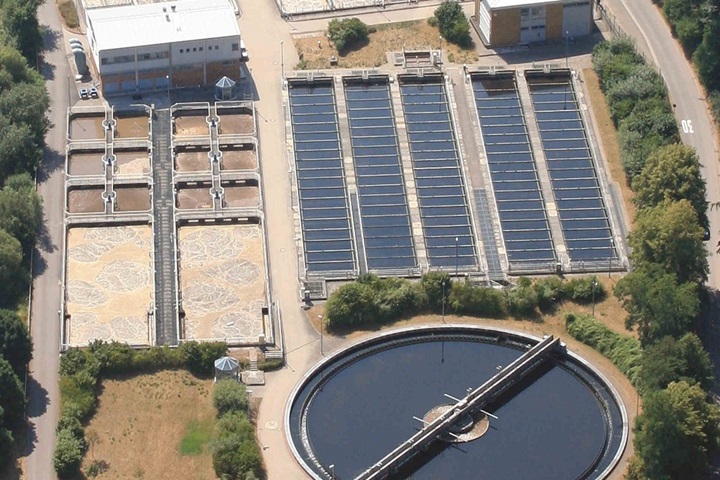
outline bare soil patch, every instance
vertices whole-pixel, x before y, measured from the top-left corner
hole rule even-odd
[[[211,401],[212,380],[200,380],[184,371],[166,371],[151,375],[142,375],[122,380],[103,380],[97,412],[85,430],[97,432],[100,440],[86,455],[83,468],[87,467],[93,459],[106,462],[109,469],[98,478],[123,480],[132,479],[148,479],[190,480],[215,478],[210,451],[205,450],[198,455],[181,455],[180,446],[189,424],[212,422],[216,414]]]
[[[296,68],[301,69],[325,69],[330,68],[330,57],[335,56],[338,60],[337,68],[372,67],[378,67],[387,63],[387,52],[406,50],[429,49],[444,49],[444,61],[452,63],[475,63],[479,57],[475,48],[464,49],[452,44],[441,38],[438,28],[429,25],[426,20],[390,24],[374,27],[376,31],[370,33],[368,43],[362,47],[341,56],[323,32],[318,32],[314,35],[306,35],[295,37],[294,42],[301,61]]]
[[[583,76],[592,107],[593,114],[600,137],[612,180],[618,184],[620,188],[629,225],[634,225],[635,213],[635,207],[632,201],[634,194],[630,187],[622,165],[619,143],[617,137],[617,133],[604,95],[600,88],[598,77],[592,68],[583,69]]]

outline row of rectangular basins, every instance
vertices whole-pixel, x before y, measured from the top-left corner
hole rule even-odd
[[[177,172],[209,172],[211,169],[210,147],[206,146],[176,146],[174,153],[174,167]],[[240,145],[224,145],[220,147],[221,157],[220,162],[221,170],[256,170],[258,166],[257,158],[254,145],[250,144],[242,144]]]
[[[183,136],[194,136],[209,135],[212,118],[208,109],[189,109],[187,110],[178,110],[174,112],[173,121],[173,135],[180,137]],[[250,109],[242,107],[222,109],[217,117],[218,134],[223,135],[254,135],[255,131],[254,118]]]
[[[106,163],[105,150],[76,150],[68,153],[67,174],[71,176],[81,176],[104,175]],[[150,175],[150,152],[146,149],[123,149],[121,150],[116,148],[113,152],[116,167],[114,173],[117,175]]]
[[[69,132],[71,140],[103,140],[105,137],[105,115],[99,112],[90,113],[72,114],[70,118]],[[135,115],[131,116],[114,116],[114,138],[118,139],[141,138],[149,138],[149,117],[146,115]]]
[[[223,206],[227,208],[258,208],[260,203],[259,188],[257,180],[242,180],[222,181],[221,186],[223,190]],[[94,186],[74,186],[68,188],[67,208],[69,213],[101,213],[105,211],[105,202],[102,194],[106,189],[101,185]],[[115,212],[127,212],[136,211],[140,212],[149,211],[151,207],[150,187],[146,183],[116,185],[113,187],[116,194]],[[180,182],[176,184],[177,193],[176,198],[176,206],[180,209],[209,209],[213,208],[212,182]]]

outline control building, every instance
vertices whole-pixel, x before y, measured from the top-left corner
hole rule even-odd
[[[594,26],[593,17],[593,0],[475,0],[475,15],[474,20],[483,42],[490,47],[497,47],[553,40],[559,40],[567,37],[572,38],[590,34]]]
[[[224,75],[237,81],[240,77],[241,61],[245,55],[234,9],[228,0],[182,0],[174,2],[155,3],[84,9],[88,39],[96,66],[101,78],[103,92],[107,95],[132,93],[172,88],[213,84]]]

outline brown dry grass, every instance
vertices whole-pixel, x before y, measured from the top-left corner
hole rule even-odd
[[[632,201],[634,193],[630,188],[621,162],[620,149],[616,130],[611,117],[605,97],[600,88],[598,77],[592,68],[583,69],[583,75],[590,100],[596,125],[599,132],[612,179],[619,185],[628,222],[633,226],[635,217],[635,207]]]
[[[343,56],[339,55],[337,50],[322,31],[312,35],[297,36],[294,40],[301,62],[296,69],[325,69],[330,68],[330,57],[334,55],[338,58],[338,68],[378,67],[387,63],[387,52],[400,51],[404,48],[410,50],[414,49],[443,48],[446,62],[455,63],[475,63],[479,56],[474,48],[464,49],[440,39],[440,34],[438,28],[429,25],[425,20],[389,24],[375,27],[376,31],[369,34],[369,40],[366,45]]]
[[[103,380],[97,413],[86,428],[86,432],[96,431],[100,440],[86,455],[83,465],[84,470],[94,459],[108,463],[108,469],[99,478],[124,480],[133,479],[148,479],[190,480],[215,478],[210,452],[194,456],[181,456],[179,446],[189,423],[193,421],[208,421],[216,416],[211,400],[212,380],[200,380],[184,371],[166,371],[151,375],[141,375],[123,380]]]
[[[58,0],[57,4],[61,15],[67,27],[71,29],[76,29],[79,25],[79,20],[75,4],[73,0]]]

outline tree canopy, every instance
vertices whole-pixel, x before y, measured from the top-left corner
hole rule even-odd
[[[225,379],[216,383],[213,392],[213,404],[218,412],[218,417],[232,411],[242,411],[247,410],[248,405],[247,400],[247,393],[244,385],[234,379]]]
[[[6,310],[0,310],[0,356],[5,358],[9,362],[16,373],[20,376],[25,372],[25,368],[31,359],[33,345],[27,328],[14,311]]]
[[[697,384],[704,389],[709,389],[712,385],[714,380],[712,363],[708,354],[704,349],[699,338],[694,333],[687,333],[678,339],[668,336],[661,339],[656,343],[645,348],[642,358],[640,380],[642,391],[647,392],[664,389],[672,382],[684,381],[690,384]]]
[[[4,186],[0,192],[0,227],[12,235],[20,241],[24,252],[28,253],[35,245],[38,233],[42,224],[42,208],[41,199],[34,188],[34,184],[29,174],[25,173],[11,176],[7,179]]]
[[[472,39],[470,35],[470,24],[459,2],[455,0],[444,0],[442,4],[436,9],[434,13],[441,36],[450,42],[458,45],[462,47],[468,47],[472,45]]]
[[[635,229],[628,235],[628,243],[632,249],[631,259],[636,269],[641,269],[653,264],[661,265],[665,272],[675,274],[679,283],[691,282],[702,282],[706,280],[709,268],[707,258],[708,253],[703,238],[703,229],[698,222],[696,211],[688,200],[683,199],[679,201],[666,201],[656,206],[647,208],[642,214],[637,217]]]
[[[700,305],[696,284],[692,282],[678,283],[673,274],[663,272],[659,266],[651,264],[635,270],[617,282],[614,293],[628,313],[625,326],[629,329],[637,327],[640,339],[644,346],[650,344],[665,336],[679,337],[690,330],[699,311]]]
[[[701,172],[699,160],[694,148],[680,144],[674,144],[659,148],[650,154],[641,173],[633,179],[632,187],[635,192],[634,202],[640,208],[654,207],[666,201],[676,201],[687,199],[695,210],[699,223],[704,227],[708,226],[707,211],[708,203],[706,199],[706,184]]]
[[[718,425],[720,414],[717,407],[712,403],[708,402],[706,393],[698,386],[682,382],[671,382],[666,389],[648,395],[643,406],[643,413],[637,417],[634,443],[635,451],[641,462],[644,477],[655,480],[699,480],[707,478],[708,464],[708,453],[718,445]]]
[[[3,424],[11,428],[16,428],[21,424],[24,417],[25,401],[23,386],[9,362],[0,356],[0,405],[4,410],[4,418],[0,419],[0,425]]]
[[[328,34],[335,45],[339,53],[343,54],[351,49],[359,47],[366,43],[368,38],[368,28],[359,18],[346,18],[341,20],[335,19],[331,20],[328,25]]]

